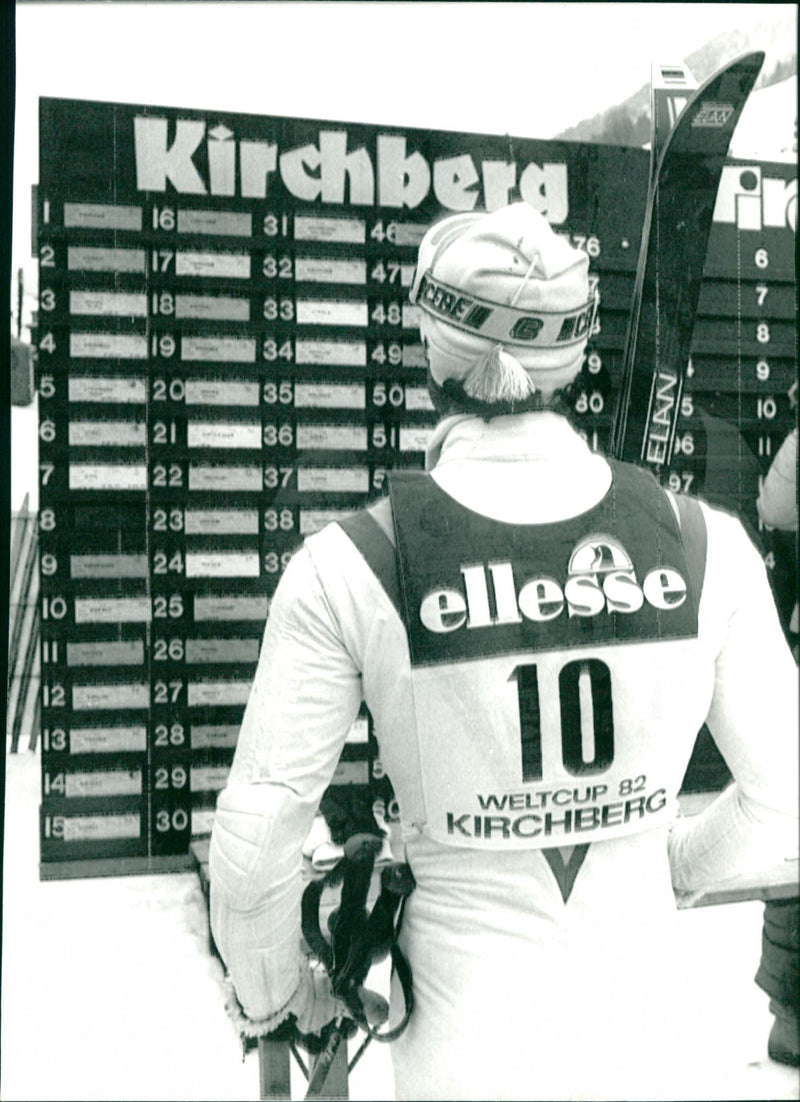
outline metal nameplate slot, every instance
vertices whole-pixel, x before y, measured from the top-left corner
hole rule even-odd
[[[365,327],[369,324],[367,302],[355,302],[307,299],[298,299],[296,303],[296,318],[299,325],[333,325]]]
[[[191,832],[194,837],[210,834],[213,828],[215,817],[215,810],[212,808],[193,808],[191,811]]]
[[[364,385],[360,383],[346,384],[296,381],[294,388],[294,408],[364,409],[366,405]]]
[[[73,376],[68,379],[68,401],[73,402],[81,402],[127,404],[144,404],[146,400],[146,386],[144,380],[126,377],[117,377]]]
[[[70,446],[84,446],[145,447],[147,442],[145,422],[125,421],[108,422],[102,421],[70,421],[68,427],[68,442]]]
[[[322,529],[329,523],[341,520],[348,516],[352,515],[353,509],[334,510],[330,509],[300,509],[299,526],[300,534],[304,537]]]
[[[143,465],[115,465],[70,463],[68,473],[69,488],[73,490],[147,490],[147,467]]]
[[[120,684],[104,684],[72,685],[72,708],[77,711],[96,710],[145,709],[150,707],[150,688],[148,684],[124,683]]]
[[[348,492],[367,493],[369,489],[369,471],[365,468],[326,468],[304,467],[297,470],[297,487],[299,492]]]
[[[248,237],[252,235],[252,218],[250,214],[237,212],[195,209],[180,209],[177,215],[177,229],[179,233],[200,234],[206,234]]]
[[[327,283],[341,285],[365,285],[367,280],[367,268],[364,260],[300,256],[295,259],[295,282],[306,282]]]
[[[251,258],[247,253],[204,252],[177,250],[175,256],[175,276],[211,278],[228,278],[249,279],[251,275]]]
[[[243,466],[239,467],[200,465],[190,464],[188,478],[189,491],[227,492],[238,491],[260,492],[263,488],[263,478],[260,466]]]
[[[254,363],[256,358],[256,343],[254,339],[243,338],[193,337],[183,336],[181,340],[181,359],[185,362],[201,361],[247,363]]]
[[[187,578],[203,578],[258,577],[260,573],[260,561],[258,549],[251,551],[187,551],[185,567]]]
[[[190,791],[195,792],[219,792],[225,787],[230,771],[230,766],[192,765],[190,769]]]
[[[70,578],[77,579],[147,578],[149,574],[147,555],[125,554],[94,554],[90,555],[70,555]]]
[[[187,508],[185,512],[184,527],[186,535],[214,534],[219,535],[257,535],[259,530],[259,514],[257,509],[244,510],[202,509]]]
[[[186,664],[253,664],[257,663],[259,652],[259,640],[255,638],[195,638],[186,640],[185,659]]]
[[[147,359],[148,353],[146,336],[117,334],[79,332],[71,332],[69,342],[70,356],[74,358],[131,359]]]
[[[246,705],[252,684],[252,680],[248,679],[244,681],[236,680],[207,680],[189,683],[187,691],[187,703],[188,707]]]
[[[187,444],[189,448],[197,447],[227,449],[241,449],[260,450],[262,445],[262,432],[260,423],[227,422],[217,421],[198,422],[190,421],[187,425]]]
[[[238,406],[259,407],[259,382],[223,381],[192,379],[185,382],[185,401],[187,405],[226,406]]]
[[[227,622],[246,621],[265,622],[268,610],[268,597],[259,595],[235,596],[203,596],[195,595],[193,609],[195,622]]]
[[[240,729],[239,725],[229,724],[192,724],[190,728],[190,744],[192,749],[233,749],[237,742]]]
[[[361,244],[366,242],[366,222],[362,219],[296,215],[294,221],[294,240],[301,241],[331,242]]]
[[[75,623],[149,623],[153,617],[150,597],[89,597],[75,599]]]
[[[64,843],[129,839],[137,839],[141,837],[141,816],[137,814],[107,814],[94,816],[81,815],[71,816],[60,815],[56,816],[44,816],[44,834],[47,839],[55,839]]]
[[[135,725],[131,726],[113,726],[77,728],[71,728],[69,734],[69,748],[71,754],[92,753],[142,752],[147,750],[147,731],[144,725]]]
[[[402,328],[414,330],[418,330],[420,325],[421,311],[419,307],[403,303],[402,309]]]
[[[401,452],[425,452],[433,432],[433,427],[429,426],[400,426],[399,445]]]
[[[387,228],[387,236],[390,244],[400,247],[415,247],[419,245],[430,225],[426,223],[414,223],[398,221],[391,221]]]
[[[132,231],[142,231],[142,208],[137,206],[65,202],[63,212],[64,224],[65,228],[79,228]]]
[[[360,341],[353,342],[339,341],[310,340],[297,339],[295,354],[297,364],[317,364],[362,367],[366,366],[367,358],[366,342]]]
[[[434,412],[433,404],[428,390],[424,387],[407,386],[405,389],[405,407],[407,411],[415,411]]]
[[[96,291],[82,291],[72,290],[69,294],[69,314],[76,315],[130,317],[147,317],[147,294],[139,293]]]
[[[66,773],[63,796],[67,798],[86,798],[141,795],[142,791],[142,770],[125,771],[121,770],[106,771]]]
[[[229,296],[205,296],[175,294],[175,319],[208,319],[246,322],[250,320],[250,303],[248,299]]]
[[[298,424],[296,431],[297,447],[301,449],[354,450],[367,450],[367,431],[364,425],[334,425]]]
[[[67,270],[144,274],[146,262],[146,254],[144,249],[132,249],[109,247],[67,246]]]
[[[67,667],[100,666],[135,666],[144,664],[144,642],[140,639],[128,641],[78,642],[66,642]]]
[[[416,344],[404,345],[402,351],[402,367],[407,368],[427,368],[427,362],[424,349],[421,343]]]

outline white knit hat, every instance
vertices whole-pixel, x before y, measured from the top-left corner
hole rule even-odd
[[[421,309],[420,330],[427,347],[431,375],[439,386],[448,378],[462,381],[466,395],[484,402],[521,401],[538,390],[548,394],[569,384],[580,370],[594,318],[596,295],[589,292],[588,256],[554,233],[546,219],[526,202],[518,202],[493,212],[458,214],[447,217],[429,229],[422,240],[410,298]]]

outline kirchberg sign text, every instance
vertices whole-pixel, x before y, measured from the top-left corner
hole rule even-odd
[[[170,184],[177,193],[262,199],[272,196],[278,182],[295,198],[302,201],[415,209],[432,194],[443,208],[459,211],[482,207],[491,211],[508,203],[513,190],[556,225],[565,222],[569,211],[566,163],[519,163],[502,159],[476,159],[468,153],[429,159],[417,150],[409,150],[405,135],[377,134],[374,155],[364,146],[351,148],[347,129],[319,129],[317,141],[282,150],[276,141],[241,139],[224,124],[209,128],[204,120],[176,119],[171,134],[167,118],[147,115],[133,118],[137,190],[165,192]]]

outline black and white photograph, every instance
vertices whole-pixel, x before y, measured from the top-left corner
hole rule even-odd
[[[3,771],[1,1102],[251,1102],[308,1098],[384,1102],[677,1102],[800,1097],[800,1018],[797,190],[797,6],[786,3],[429,2],[425,0],[14,0],[6,11],[10,140],[4,261],[9,292],[6,754]]]

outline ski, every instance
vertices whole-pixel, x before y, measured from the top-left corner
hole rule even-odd
[[[687,104],[691,96],[698,86],[697,81],[685,63],[654,63],[651,69],[651,91],[650,95],[651,129],[649,191],[651,191],[656,177],[660,157],[678,117]]]
[[[647,467],[658,476],[668,468],[671,459],[718,186],[732,135],[764,61],[764,52],[752,52],[735,59],[689,94],[685,105],[669,129],[669,96],[653,89],[654,110],[650,184],[622,364],[621,386],[611,434],[610,454]]]
[[[697,81],[684,62],[664,63],[653,62],[651,68],[650,101],[650,160],[645,208],[646,214],[645,226],[650,224],[660,160],[679,115],[686,106],[691,95],[698,87]],[[626,346],[629,345],[633,324],[638,322],[641,303],[641,283],[645,270],[642,265],[646,238],[643,231],[639,266],[633,300],[635,305],[630,314],[630,326]],[[630,377],[623,368],[623,382]],[[622,406],[621,402],[617,408],[618,414]]]

